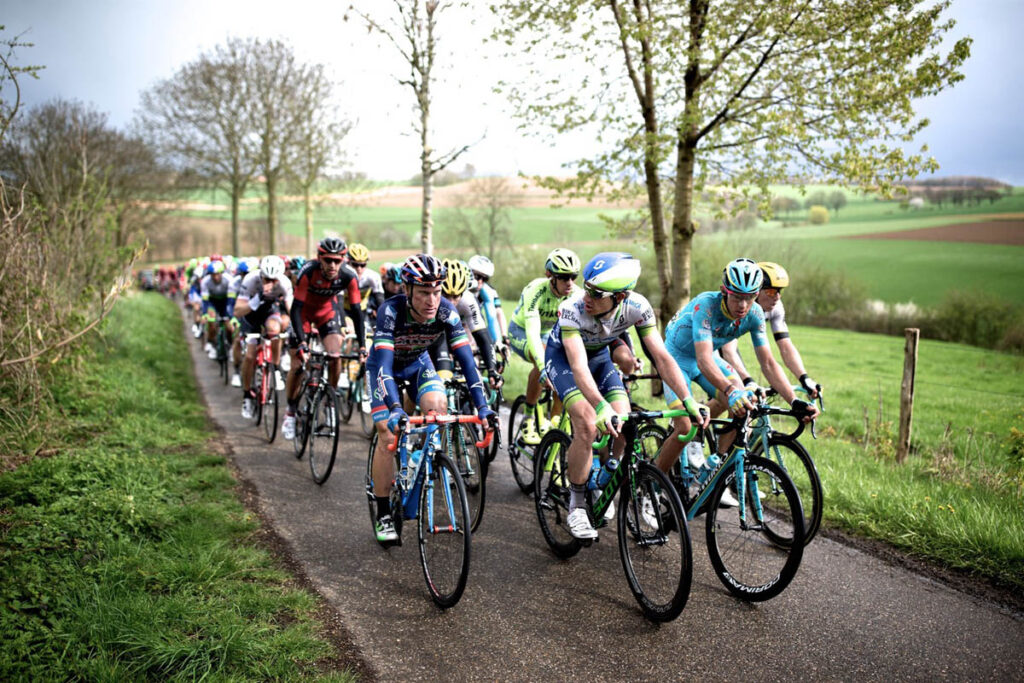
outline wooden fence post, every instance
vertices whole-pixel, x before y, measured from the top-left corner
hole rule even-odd
[[[901,386],[899,431],[896,458],[898,463],[904,462],[909,452],[912,427],[912,419],[916,366],[920,333],[918,328],[906,328],[905,355],[903,376]]]

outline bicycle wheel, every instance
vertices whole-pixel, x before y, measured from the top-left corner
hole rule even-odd
[[[337,397],[332,387],[328,385],[321,385],[313,399],[308,439],[309,461],[312,478],[318,484],[322,485],[329,477],[335,461],[339,432],[337,408]]]
[[[268,363],[265,370],[262,383],[263,388],[260,394],[264,431],[269,443],[274,443],[278,426],[278,393],[276,383],[275,367],[273,363]]]
[[[378,434],[374,430],[370,443],[364,480],[365,489],[368,501],[369,514],[372,531],[376,529],[377,511],[372,470],[375,452],[378,441]],[[392,519],[399,537],[397,545],[401,545],[401,535],[403,519],[401,500],[401,492],[393,478],[390,490],[390,507]],[[388,454],[393,458],[393,471],[397,474],[400,470],[399,455],[397,451]],[[391,544],[378,542],[383,547],[387,547]]]
[[[819,529],[823,512],[823,491],[819,475],[813,460],[802,444],[797,441],[784,438],[776,434],[769,436],[767,457],[761,451],[764,443],[758,440],[750,450],[752,454],[759,455],[779,464],[785,471],[797,489],[804,512],[805,533],[804,538],[805,545],[811,541]]]
[[[627,581],[634,596],[646,616],[653,621],[669,621],[678,617],[687,602],[692,582],[692,550],[688,527],[681,503],[668,477],[650,462],[639,462],[622,489],[618,522],[618,537],[620,556]]]
[[[356,383],[350,380],[349,386],[338,393],[337,400],[339,415],[342,421],[347,424],[352,417],[354,406],[353,389]],[[348,370],[347,366],[348,362],[344,361],[342,369],[342,372],[347,374]]]
[[[223,378],[225,386],[229,381],[228,356],[228,349],[227,336],[222,323],[218,331],[216,345],[216,356],[220,373]]]
[[[635,438],[636,443],[640,445],[643,460],[649,462],[654,462],[657,456],[662,444],[667,436],[668,432],[664,427],[652,422],[648,422],[640,425],[637,430]]]
[[[745,479],[744,506],[720,509],[718,503],[726,487],[734,484],[736,477],[735,467],[731,466],[717,483],[706,512],[706,543],[713,568],[726,588],[736,596],[751,602],[760,602],[774,597],[787,587],[798,570],[803,550],[803,515],[798,494],[789,478],[779,465],[764,458],[748,456],[745,460],[743,474]],[[787,538],[789,542],[781,543],[772,540],[771,536]],[[760,502],[763,517],[759,520],[755,509]],[[754,490],[755,485],[757,490],[766,494],[762,500]],[[740,516],[741,509],[745,509],[745,519]]]
[[[293,441],[293,450],[297,459],[301,459],[304,454],[308,440],[311,411],[310,395],[305,386],[305,375],[301,379],[299,400],[297,402],[297,410],[295,416],[295,429]]]
[[[570,497],[567,453],[571,440],[568,435],[557,429],[551,429],[543,438],[537,448],[534,472],[534,499],[541,530],[548,545],[557,556],[564,559],[571,557],[578,553],[583,544],[569,533],[567,521]]]
[[[533,458],[535,449],[524,442],[521,434],[522,424],[526,416],[526,399],[523,394],[516,398],[511,407],[507,431],[507,450],[509,455],[512,472],[518,486],[523,493],[530,494],[534,492],[534,467]]]
[[[484,508],[486,491],[484,466],[480,457],[480,452],[475,445],[477,434],[472,424],[452,424],[443,429],[441,436],[441,451],[451,459],[460,473],[466,492],[469,510],[470,530],[475,533],[480,525]]]
[[[370,396],[371,396],[368,382],[368,378],[364,374],[359,383],[359,401],[360,421],[363,435],[367,438],[371,438],[375,433],[375,429],[371,412]]]
[[[254,402],[255,406],[253,418],[255,425],[258,426],[262,423],[262,402],[260,398],[260,393],[263,385],[264,367],[260,364],[256,364],[254,371],[253,382],[252,386],[255,387],[256,396]]]
[[[469,527],[469,508],[463,481],[454,463],[444,453],[434,453],[429,473],[420,490],[417,525],[421,564],[428,589],[434,602],[442,608],[452,607],[459,601],[465,589],[470,564],[471,534]]]

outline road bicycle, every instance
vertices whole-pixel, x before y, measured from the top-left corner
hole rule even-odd
[[[476,423],[466,422],[452,428],[451,450],[449,454],[463,479],[468,499],[472,532],[476,532],[481,522],[486,499],[486,481],[487,465],[484,451],[479,450],[475,444],[487,441],[488,445],[494,441],[476,433]],[[445,387],[449,414],[475,415],[474,405],[464,378],[460,375],[456,375],[445,381]],[[482,430],[487,425],[481,425]]]
[[[215,359],[219,366],[219,376],[223,377],[224,385],[228,384],[230,377],[229,358],[232,342],[232,336],[229,324],[231,318],[226,316],[219,316],[217,319],[217,331],[214,345],[216,354]]]
[[[365,399],[367,409],[365,415],[360,417],[363,422],[362,427],[365,435],[367,423],[372,430],[372,417],[369,412],[369,397],[365,390],[366,386],[365,375],[366,370],[364,358],[359,353],[344,353],[339,357],[343,360],[341,372],[347,382],[345,386],[338,389],[338,408],[340,416],[344,423],[349,423],[356,408],[360,407],[360,413]]]
[[[258,340],[258,350],[255,365],[253,382],[255,386],[256,396],[256,408],[254,412],[254,419],[257,426],[262,423],[264,427],[264,432],[269,443],[273,443],[277,432],[279,398],[276,381],[276,367],[273,361],[272,344],[275,338],[259,333],[249,333],[245,339],[250,340]]]
[[[656,419],[686,415],[684,410],[634,411],[622,417],[622,433],[626,442],[622,460],[588,510],[595,528],[606,526],[605,515],[615,496],[621,491],[617,515],[618,542],[621,562],[631,591],[646,616],[653,621],[670,621],[678,616],[687,603],[692,579],[692,552],[688,526],[682,503],[668,476],[650,462],[642,435],[644,428],[653,426]],[[534,460],[534,499],[539,523],[545,540],[557,557],[565,559],[573,556],[590,541],[578,540],[570,534],[567,522],[570,496],[567,453],[572,437],[561,429],[552,429],[542,438]],[[593,446],[596,450],[605,447],[609,441],[607,436]]]
[[[308,447],[310,471],[314,482],[321,485],[329,478],[335,462],[339,437],[338,400],[334,388],[327,379],[326,364],[338,355],[326,352],[317,334],[311,333],[309,337],[309,352],[303,360],[303,365],[293,441],[293,448],[297,459],[301,459]]]
[[[671,472],[673,484],[686,510],[687,519],[691,521],[700,514],[705,514],[706,543],[711,563],[716,574],[730,592],[746,601],[759,602],[773,598],[785,589],[796,574],[802,558],[805,534],[804,515],[799,493],[783,467],[771,460],[753,454],[748,447],[753,422],[766,415],[785,415],[793,412],[760,403],[741,416],[731,420],[728,428],[737,435],[728,455],[701,480],[687,464],[685,454]],[[720,507],[720,500],[727,489],[733,492],[738,502],[736,507]],[[713,438],[713,429],[707,429],[704,436]]]
[[[534,490],[534,470],[535,454],[540,446],[527,444],[523,435],[525,420],[529,418],[525,395],[519,395],[514,401],[510,410],[507,432],[508,436],[508,451],[512,472],[517,485],[524,494],[532,495]],[[553,392],[545,386],[533,412],[534,423],[539,433],[542,416],[550,416],[553,403]],[[549,429],[558,429],[567,434],[571,433],[571,422],[567,413],[563,410],[562,415],[549,424]]]
[[[469,572],[471,547],[470,512],[464,484],[451,455],[461,424],[481,424],[477,416],[455,415],[440,415],[432,412],[425,415],[404,418],[400,423],[397,437],[388,449],[394,460],[394,476],[390,492],[391,507],[390,512],[399,539],[395,544],[400,545],[404,520],[416,521],[421,566],[431,598],[439,607],[446,608],[456,605],[464,592]],[[371,440],[365,476],[365,488],[372,525],[376,523],[377,513],[373,476],[373,464],[378,438],[376,430]],[[485,449],[493,432],[489,432],[486,439],[475,444],[476,448]]]

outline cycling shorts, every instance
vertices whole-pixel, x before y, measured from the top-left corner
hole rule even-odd
[[[240,318],[240,331],[244,338],[248,335],[262,333],[263,328],[267,320],[274,318],[280,320],[281,316],[278,303],[274,303],[257,311],[252,311],[248,314]],[[255,345],[259,343],[258,339],[247,340],[248,344]]]
[[[575,402],[584,398],[578,387],[567,358],[563,345],[548,344],[545,355],[546,359],[545,369],[548,377],[566,408],[570,407]],[[588,368],[600,393],[608,401],[628,398],[618,369],[612,360],[609,349],[605,347],[588,356]]]
[[[222,317],[228,317],[228,298],[218,299],[214,299],[210,298],[207,303],[211,309],[216,312],[217,316]],[[207,313],[209,313],[208,309]]]
[[[419,406],[424,395],[431,392],[437,392],[444,393],[444,386],[437,374],[428,353],[424,352],[417,359],[401,368],[393,368],[392,374],[393,378],[401,389],[403,381],[411,382],[416,391],[415,402]],[[388,420],[390,411],[386,402],[387,394],[384,385],[383,374],[374,362],[367,361],[367,370],[371,391],[370,403],[374,423]]]
[[[680,369],[687,383],[697,382],[700,387],[712,398],[716,395],[717,389],[700,373],[696,359],[691,357],[678,355],[669,350]],[[738,374],[731,365],[716,353],[712,355],[722,375],[731,382],[739,382]],[[680,400],[668,385],[664,383],[664,398],[669,407],[677,403],[681,404]]]
[[[343,324],[341,312],[335,309],[326,309],[318,315],[312,316],[303,315],[303,333],[308,336],[315,325],[321,341],[331,334],[343,334]],[[293,326],[289,328],[288,345],[289,349],[297,349],[299,345]]]

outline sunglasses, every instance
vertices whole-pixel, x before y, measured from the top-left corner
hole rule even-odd
[[[354,268],[365,268],[367,265],[367,263],[350,262],[350,265]]]
[[[574,281],[578,278],[578,274],[556,274],[555,279],[563,282]]]
[[[597,289],[587,285],[585,285],[584,288],[587,295],[594,299],[601,299],[613,297],[615,293]]]
[[[322,263],[330,265],[340,265],[343,263],[343,259],[339,258],[331,258],[321,257],[320,260]]]
[[[488,282],[490,278],[487,276],[478,274],[474,274],[477,279],[483,282]]]

